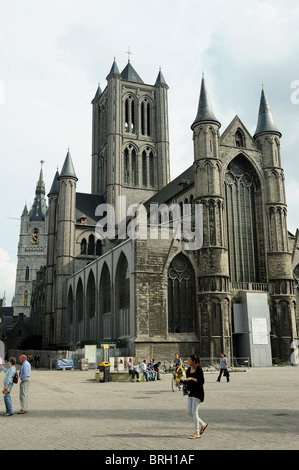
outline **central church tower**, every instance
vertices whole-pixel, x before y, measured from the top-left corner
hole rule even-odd
[[[146,85],[134,69],[129,60],[124,70],[120,73],[115,60],[107,77],[107,85],[102,93],[100,85],[92,102],[93,108],[92,151],[92,193],[105,196],[106,202],[115,207],[117,221],[118,219],[117,206],[118,196],[125,196],[127,207],[132,204],[144,202],[169,183],[169,138],[167,93],[168,87],[160,70],[154,85]]]

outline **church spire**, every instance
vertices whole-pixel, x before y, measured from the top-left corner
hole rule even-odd
[[[214,114],[208,93],[205,81],[204,74],[202,76],[202,80],[199,101],[198,108],[196,117],[192,125],[192,127],[199,122],[204,121],[211,121],[218,124],[220,128],[220,124],[219,122],[216,118]]]
[[[41,167],[39,177],[39,179],[36,185],[35,198],[31,209],[29,215],[29,220],[32,221],[40,221],[44,220],[47,213],[47,208],[45,194],[45,184],[43,180],[43,173],[42,166],[44,162],[42,159],[40,162],[41,163]]]
[[[279,134],[281,138],[281,134],[276,125],[273,118],[267,97],[263,86],[262,89],[260,102],[257,126],[254,137],[261,133],[267,132]]]

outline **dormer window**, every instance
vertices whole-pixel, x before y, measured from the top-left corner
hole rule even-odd
[[[243,133],[238,129],[235,134],[235,143],[236,147],[245,147],[245,141]]]

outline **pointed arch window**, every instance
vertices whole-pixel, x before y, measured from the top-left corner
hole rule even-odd
[[[83,286],[81,278],[80,278],[77,286],[76,295],[76,317],[78,322],[82,322],[83,320],[84,315],[83,314],[84,303],[83,298],[84,300],[83,293]]]
[[[238,129],[235,134],[235,143],[236,147],[245,147],[245,138],[243,132],[239,129]]]
[[[186,256],[179,254],[173,260],[170,265],[168,272],[168,331],[171,333],[190,333],[194,331],[195,305],[195,280],[194,271],[190,262]]]
[[[143,186],[147,186],[147,158],[146,153],[144,150],[142,153],[142,182]]]
[[[129,178],[129,152],[127,148],[124,151],[124,183],[127,184],[128,184]]]
[[[101,317],[101,321],[103,333],[104,338],[112,338],[112,326],[111,303],[111,282],[109,270],[107,264],[105,263],[102,270],[100,284],[100,292],[99,297]]]
[[[135,104],[134,100],[132,96],[130,96],[125,100],[124,109],[125,107],[124,111],[125,117],[124,115],[125,125],[125,132],[134,133],[135,131]]]
[[[102,254],[102,249],[101,240],[97,240],[96,245],[96,256],[101,256]]]
[[[149,186],[154,187],[155,183],[155,163],[153,151],[148,147],[142,152],[142,185],[145,186]]]
[[[150,152],[149,157],[149,185],[152,187],[154,187],[154,159],[153,154],[154,153]]]
[[[258,177],[254,169],[247,159],[239,154],[229,165],[225,177],[225,186],[228,240],[230,271],[231,280],[234,282],[263,282],[264,251],[263,236],[263,226],[261,204],[261,189]]]
[[[141,111],[141,134],[146,136],[150,136],[151,134],[151,111],[150,104],[147,98],[145,98],[142,102],[140,107]]]
[[[135,149],[133,149],[131,155],[131,184],[134,185],[136,184],[136,154]]]
[[[87,317],[90,318],[94,317],[96,313],[96,306],[95,295],[96,291],[95,284],[95,280],[93,272],[91,271],[88,278],[87,288],[86,303],[87,313]]]
[[[74,320],[73,302],[74,302],[73,296],[73,292],[72,287],[70,287],[68,295],[68,311],[70,324],[72,325]]]
[[[83,238],[81,242],[81,254],[83,255],[87,253],[87,243],[85,238]]]
[[[130,275],[128,263],[126,256],[122,254],[119,260],[116,273],[116,291],[118,294],[116,300],[116,305],[117,309],[115,327],[116,325],[116,336],[126,336],[130,334]]]
[[[132,144],[130,144],[124,149],[123,160],[123,180],[125,184],[136,185],[137,183],[137,162],[136,151]]]
[[[88,242],[88,255],[94,255],[95,249],[95,238],[93,234],[92,233],[89,237]]]

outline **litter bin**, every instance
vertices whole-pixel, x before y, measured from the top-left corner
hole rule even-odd
[[[99,382],[109,382],[110,368],[110,363],[106,361],[102,361],[98,366],[100,375]]]

